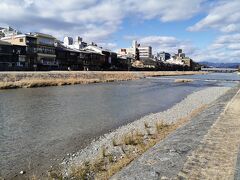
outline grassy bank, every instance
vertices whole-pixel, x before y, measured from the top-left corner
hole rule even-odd
[[[162,76],[185,75],[199,74],[203,74],[205,72],[182,71],[168,71],[146,72],[118,72],[106,71],[108,72],[98,71],[87,72],[85,71],[72,72],[64,71],[53,71],[49,72],[0,72],[0,89],[26,88],[40,87],[51,86],[60,86],[64,85],[83,84],[95,83],[106,82],[120,81],[133,80],[147,77]]]

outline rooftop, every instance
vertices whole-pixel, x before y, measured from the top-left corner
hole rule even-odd
[[[42,33],[36,32],[29,32],[31,33],[27,33],[27,35],[37,36],[44,37],[51,38],[55,39],[55,37],[49,34]]]
[[[0,40],[0,45],[11,45],[11,43],[4,41]]]

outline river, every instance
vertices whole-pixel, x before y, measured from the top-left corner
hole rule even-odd
[[[92,140],[108,132],[148,114],[165,110],[179,102],[189,94],[200,89],[211,86],[232,86],[235,81],[240,81],[238,74],[210,74],[208,75],[196,75],[180,77],[149,78],[131,81],[107,83],[83,85],[79,85],[56,87],[50,87],[26,89],[0,90],[0,162],[1,172],[0,177],[13,177],[22,170],[32,172],[39,170],[45,172],[51,164],[59,164],[68,153],[73,153],[89,144]],[[174,78],[191,78],[196,80],[190,83],[174,83]]]

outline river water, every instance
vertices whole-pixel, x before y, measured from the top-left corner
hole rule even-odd
[[[49,87],[29,89],[0,90],[0,177],[12,177],[17,173],[23,170],[31,172],[37,170],[45,171],[50,165],[60,163],[67,153],[72,153],[84,147],[94,139],[108,132],[148,114],[165,110],[179,102],[189,94],[200,89],[211,86],[231,86],[235,83],[231,80],[240,81],[239,76],[234,74],[211,74],[209,75],[199,75],[179,77],[159,78],[150,78],[132,81],[96,84],[55,87]],[[174,83],[173,78],[191,78],[197,80],[190,83]],[[212,81],[204,81],[210,79]]]

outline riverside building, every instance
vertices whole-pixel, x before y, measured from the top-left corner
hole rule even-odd
[[[8,68],[8,67],[12,66],[12,55],[13,51],[11,43],[5,42],[0,40],[0,70],[7,70]]]
[[[12,45],[25,46],[26,48],[26,56],[24,61],[22,58],[22,62],[24,62],[26,66],[28,66],[29,70],[46,70],[51,69],[52,66],[58,66],[56,59],[55,49],[54,44],[55,38],[52,36],[47,34],[39,33],[26,33],[28,34],[23,34],[10,36],[2,38],[1,40],[11,43]]]
[[[26,67],[27,65],[25,61],[26,59],[26,46],[16,45],[12,45],[11,43],[3,41],[0,40],[0,70],[7,70],[11,69],[14,70],[21,70],[21,69]]]

